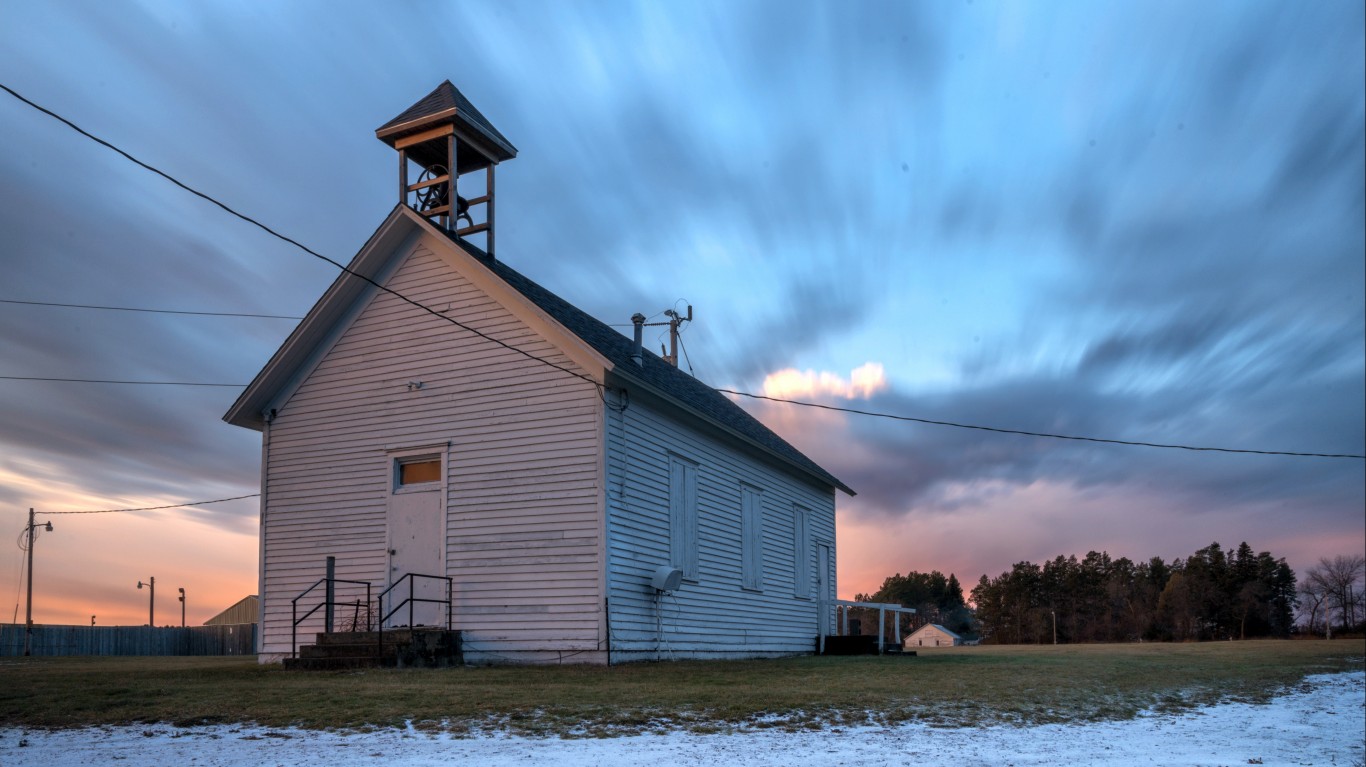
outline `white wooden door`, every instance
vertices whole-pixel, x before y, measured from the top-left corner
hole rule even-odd
[[[832,613],[834,608],[828,601],[835,599],[832,565],[831,547],[827,544],[822,543],[817,545],[818,556],[816,576],[814,580],[817,600],[826,600],[818,603],[818,629],[821,636],[832,634],[833,617]]]
[[[393,480],[387,506],[388,570],[387,587],[399,583],[405,574],[444,575],[445,516],[444,511],[444,467],[441,458],[423,458],[414,460],[397,459],[394,464]],[[423,578],[405,580],[389,593],[383,608],[386,613],[409,597],[445,600],[446,582]],[[386,622],[386,627],[406,626],[411,625],[444,625],[444,607],[433,603],[413,602],[411,613],[408,605],[401,606]]]

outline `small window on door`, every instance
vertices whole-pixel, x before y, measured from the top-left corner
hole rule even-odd
[[[401,487],[437,482],[441,481],[441,462],[439,458],[419,459],[398,462],[397,470],[397,485]]]

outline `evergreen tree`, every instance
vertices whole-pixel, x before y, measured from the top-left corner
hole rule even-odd
[[[1154,639],[1183,641],[1289,636],[1298,594],[1295,574],[1288,565],[1268,552],[1257,553],[1245,542],[1228,552],[1216,541],[1185,558],[1167,563],[1157,556],[1137,565],[1126,558],[1112,559],[1107,552],[1088,552],[1084,558],[1058,556],[1039,565],[1024,560],[993,579],[983,575],[972,592],[977,629],[985,641],[1001,643],[1039,643],[1058,642],[1091,642]],[[955,578],[944,582],[944,599],[936,603],[937,623],[952,613],[952,592],[962,593]],[[901,581],[890,580],[885,586],[911,587],[920,575]]]

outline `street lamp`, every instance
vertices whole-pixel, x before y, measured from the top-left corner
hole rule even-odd
[[[149,626],[155,626],[154,619],[154,606],[155,584],[155,578],[150,576],[149,582],[145,584],[140,580],[137,585],[140,590],[146,585],[149,589]]]
[[[26,549],[27,555],[28,575],[26,609],[26,623],[23,655],[31,656],[32,620],[32,587],[35,532],[38,527],[42,527],[48,532],[52,532],[53,527],[50,521],[40,525],[35,523],[35,510],[30,507],[28,524],[26,529],[27,539],[27,545]]]
[[[185,616],[186,598],[185,589],[181,586],[179,589],[179,596],[178,598],[181,604],[182,612],[182,628],[184,628],[186,624]]]

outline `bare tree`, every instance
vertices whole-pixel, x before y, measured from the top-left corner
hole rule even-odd
[[[1324,615],[1324,621],[1331,637],[1331,626],[1335,610],[1343,630],[1348,630],[1357,625],[1362,609],[1363,589],[1360,583],[1366,574],[1366,557],[1359,555],[1339,555],[1330,560],[1326,557],[1320,558],[1319,563],[1307,572],[1301,592],[1311,601],[1321,605]]]
[[[1325,595],[1317,581],[1306,575],[1305,579],[1300,582],[1297,591],[1300,598],[1299,606],[1302,614],[1308,616],[1305,625],[1305,630],[1311,634],[1316,633],[1319,627],[1319,618],[1324,608]]]

